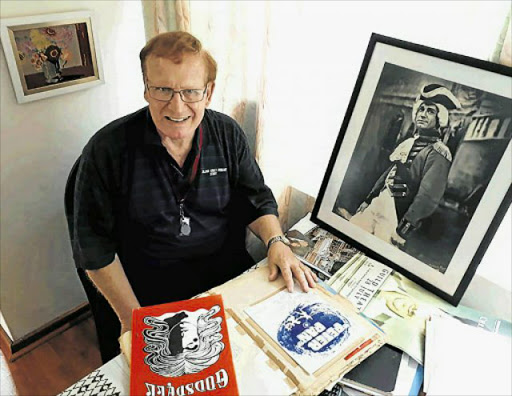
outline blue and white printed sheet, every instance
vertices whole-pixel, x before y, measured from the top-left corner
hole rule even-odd
[[[313,291],[308,293],[298,292],[290,293],[284,290],[261,302],[245,309],[246,313],[304,369],[311,374],[340,354],[349,352],[350,347],[354,348],[354,341],[360,339],[366,331],[362,326],[352,322],[325,298]]]

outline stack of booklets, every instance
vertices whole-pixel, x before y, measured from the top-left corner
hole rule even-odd
[[[490,332],[477,327],[467,325],[451,318],[433,316],[427,323],[427,335],[426,339],[424,391],[429,395],[441,395],[445,396],[454,395],[512,395],[512,383],[511,379],[512,365],[512,349],[511,338]]]
[[[287,234],[291,248],[299,259],[314,270],[324,282],[326,288],[345,297],[364,315],[380,326],[385,333],[388,344],[345,375],[340,381],[347,389],[345,393],[350,394],[349,387],[370,395],[417,395],[423,381],[423,371],[425,343],[426,319],[432,315],[454,318],[461,322],[490,331],[510,336],[512,329],[510,322],[490,317],[484,313],[476,311],[462,305],[455,307],[424,289],[387,266],[368,257],[342,240],[311,222],[308,215],[296,224]]]
[[[195,299],[134,310],[132,330],[131,394],[149,396],[202,395],[292,395],[319,394],[347,372],[380,348],[385,342],[384,333],[370,321],[358,313],[348,301],[339,295],[333,295],[319,287],[305,293],[298,291],[288,292],[282,279],[269,283],[267,267],[261,267],[222,285]]]

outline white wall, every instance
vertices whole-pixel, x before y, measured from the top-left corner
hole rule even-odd
[[[86,300],[74,269],[63,206],[64,187],[69,170],[90,137],[105,124],[145,105],[143,98],[143,87],[138,58],[138,53],[145,42],[140,1],[15,1],[1,0],[0,8],[2,18],[83,10],[91,10],[95,13],[94,28],[103,61],[105,84],[94,88],[25,104],[17,104],[3,52],[0,58],[1,105],[0,160],[1,187],[0,192],[1,223],[0,228],[0,309],[14,339],[18,339],[75,307]]]

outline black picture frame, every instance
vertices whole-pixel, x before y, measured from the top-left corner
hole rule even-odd
[[[371,38],[311,216],[312,221],[355,246],[369,256],[395,269],[430,291],[454,305],[458,304],[469,284],[512,200],[512,68],[505,66],[408,42],[373,33]],[[430,100],[428,89],[435,88],[432,84],[443,85],[458,99],[460,107],[449,110],[448,124],[440,127],[441,114],[437,114],[436,129],[439,133],[427,145],[433,154],[420,153],[425,147],[416,145],[417,158],[411,153],[397,166],[397,146],[409,139],[417,138],[418,134],[412,114],[418,114],[419,100]],[[389,175],[390,168],[406,167],[406,181]],[[436,161],[448,171],[437,172],[435,176],[425,177]],[[362,220],[361,203],[367,201],[372,205]],[[428,196],[432,203],[419,205],[420,190],[423,201]],[[409,196],[407,204],[392,194]],[[435,210],[418,222],[418,217],[432,210],[432,204]],[[415,225],[406,219],[415,216]],[[407,185],[402,191],[395,190],[399,186]],[[417,162],[413,170],[410,158]],[[393,239],[406,243],[401,247]],[[408,212],[416,198],[415,208]],[[443,197],[436,203],[435,195]],[[392,210],[386,206],[392,201]],[[384,175],[380,184],[375,182]]]

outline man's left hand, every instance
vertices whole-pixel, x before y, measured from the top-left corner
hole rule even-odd
[[[310,288],[314,288],[316,283],[318,280],[316,275],[306,266],[299,261],[292,252],[290,248],[283,243],[279,242],[271,245],[270,249],[268,251],[268,265],[270,272],[269,277],[269,281],[274,281],[277,277],[280,271],[284,279],[287,288],[289,292],[293,292],[293,278],[295,278],[304,292],[308,292]]]

